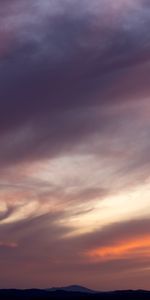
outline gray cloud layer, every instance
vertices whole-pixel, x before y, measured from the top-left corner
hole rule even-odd
[[[71,148],[95,132],[100,134],[108,130],[108,134],[112,134],[112,130],[121,125],[121,120],[127,117],[119,112],[111,113],[115,105],[121,106],[124,101],[136,101],[148,96],[149,90],[149,13],[149,4],[142,2],[126,8],[122,14],[121,8],[115,9],[110,1],[104,5],[103,1],[95,1],[90,5],[89,1],[78,2],[74,1],[70,3],[66,1],[53,3],[53,1],[32,1],[26,3],[18,1],[10,2],[1,2],[1,7],[5,14],[1,21],[3,28],[2,42],[6,48],[1,58],[0,76],[1,84],[0,92],[1,106],[0,118],[2,123],[0,127],[2,144],[0,156],[1,162],[10,163],[35,157],[56,155]],[[112,27],[110,15],[114,18]],[[8,33],[12,30],[14,34]],[[9,150],[11,146],[11,154]]]

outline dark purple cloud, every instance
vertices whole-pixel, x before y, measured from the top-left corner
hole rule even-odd
[[[3,146],[1,150],[1,161],[10,163],[39,156],[55,155],[59,151],[65,151],[85,138],[95,132],[101,133],[107,127],[119,126],[118,114],[106,117],[107,108],[116,105],[121,105],[123,101],[137,101],[149,94],[149,33],[147,29],[149,25],[148,11],[149,5],[143,2],[125,10],[124,14],[119,11],[115,11],[110,3],[104,5],[102,17],[98,21],[98,12],[87,0],[82,3],[76,1],[69,5],[65,1],[60,5],[59,1],[55,5],[49,1],[44,3],[32,1],[28,3],[14,1],[14,6],[10,1],[1,4],[5,17],[1,17],[1,23],[6,32],[6,37],[10,30],[14,30],[14,37],[10,33],[10,44],[6,53],[6,57],[1,58],[0,76],[1,84],[0,92],[1,104],[0,116],[1,122],[0,128]],[[109,20],[104,19],[112,13],[117,13],[118,18],[111,24]],[[97,1],[98,7],[102,7],[103,2]],[[87,3],[87,12],[83,9]],[[9,149],[9,143],[12,149],[11,155]],[[142,71],[142,79],[140,74]]]

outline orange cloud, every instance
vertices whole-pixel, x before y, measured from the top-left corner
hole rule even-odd
[[[137,255],[150,256],[150,235],[146,236],[130,240],[122,241],[113,245],[112,245],[101,247],[88,251],[88,253],[87,253],[89,257],[95,260],[102,260],[115,259],[131,255]]]

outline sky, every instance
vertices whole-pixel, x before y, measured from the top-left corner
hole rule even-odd
[[[145,0],[0,0],[0,267],[0,288],[44,288],[74,284],[78,284],[100,290],[125,289],[150,289],[150,139],[150,30],[150,2]]]

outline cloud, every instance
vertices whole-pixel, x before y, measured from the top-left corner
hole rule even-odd
[[[57,223],[60,216],[55,214],[52,216],[47,215],[20,222],[12,225],[5,225],[5,235],[7,232],[7,240],[10,236],[17,241],[18,247],[11,250],[5,248],[4,252],[0,247],[1,267],[3,271],[2,281],[10,266],[16,270],[16,278],[12,277],[11,272],[9,277],[12,281],[11,286],[18,286],[29,287],[34,285],[46,287],[53,283],[78,282],[85,283],[96,288],[107,289],[108,286],[117,288],[118,280],[120,288],[126,287],[126,288],[148,287],[148,283],[146,280],[148,270],[145,274],[145,281],[139,284],[139,277],[143,278],[144,271],[148,266],[150,261],[149,257],[141,254],[146,250],[144,243],[140,249],[140,253],[135,255],[132,253],[124,254],[121,258],[120,255],[113,257],[110,255],[109,259],[103,260],[98,260],[92,259],[87,255],[88,251],[98,248],[111,247],[115,249],[116,245],[123,243],[124,248],[130,240],[132,243],[136,239],[140,241],[146,234],[149,235],[149,219],[138,220],[113,224],[89,234],[85,234],[80,237],[64,237],[64,233],[69,229],[60,227]],[[127,281],[129,277],[132,278],[132,282]],[[20,273],[20,268],[25,271]],[[28,274],[28,279],[26,276],[26,271]],[[3,263],[7,260],[7,264]],[[61,276],[65,273],[65,277]]]
[[[149,27],[150,23],[150,6],[147,0],[130,1],[92,0],[72,1],[32,0],[28,1],[20,0],[0,0],[0,156],[0,223],[0,258],[3,272],[0,279],[2,286],[10,285],[19,286],[36,286],[63,284],[73,283],[78,281],[82,284],[105,288],[117,287],[116,282],[120,281],[120,287],[130,286],[127,273],[134,277],[133,286],[137,288],[138,276],[134,274],[139,270],[142,280],[142,287],[147,287],[146,276],[149,271],[144,269],[149,265],[149,257],[140,254],[138,258],[132,255],[117,257],[112,256],[104,261],[93,261],[85,254],[97,250],[115,250],[123,244],[131,246],[132,241],[138,241],[143,254],[145,237],[149,236],[149,222],[148,218],[149,204],[149,112],[150,41]],[[15,267],[16,278],[11,274]],[[65,270],[66,278],[62,274]]]
[[[117,114],[106,116],[108,107],[110,111],[116,104],[119,108],[123,101],[139,100],[148,95],[149,89],[148,79],[149,75],[149,34],[147,30],[149,21],[144,3],[136,5],[133,0],[133,8],[130,2],[124,12],[124,17],[119,16],[120,26],[116,22],[113,28],[109,22],[105,24],[104,17],[95,25],[96,6],[102,7],[103,1],[94,1],[92,6],[87,1],[81,3],[74,1],[71,5],[66,1],[54,3],[48,1],[27,3],[15,1],[13,6],[9,1],[1,4],[6,16],[10,21],[7,26],[6,32],[12,27],[16,35],[13,41],[13,45],[8,48],[6,60],[2,56],[0,75],[2,84],[0,89],[1,105],[1,140],[2,146],[0,155],[2,164],[10,164],[41,157],[59,155],[59,153],[69,151],[84,139],[95,133],[102,134],[107,128],[120,126],[120,121]],[[103,17],[113,12],[119,14],[124,1],[117,7],[109,1],[104,5]],[[142,80],[137,72],[143,72]],[[138,31],[134,28],[138,25],[140,27]],[[87,10],[83,11],[87,3]],[[9,150],[11,146],[11,154]]]

